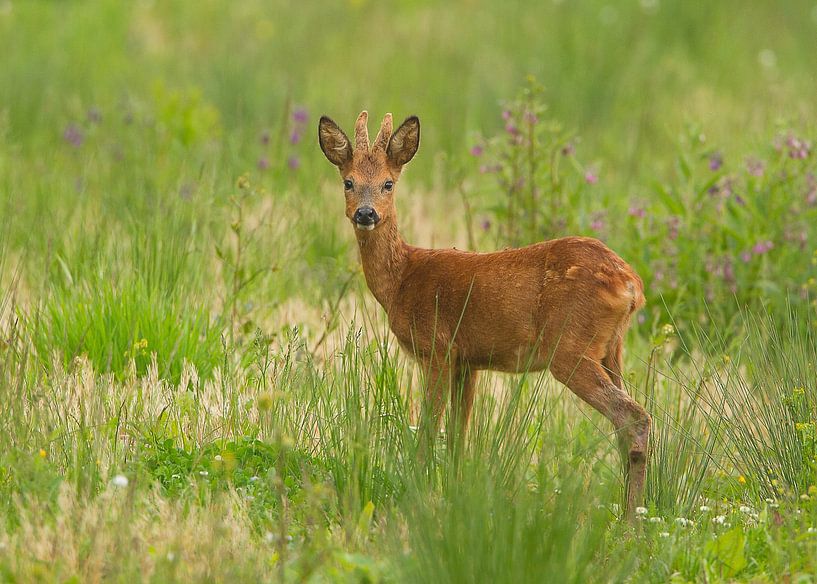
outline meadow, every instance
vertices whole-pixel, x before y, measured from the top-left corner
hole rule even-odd
[[[811,0],[698,3],[665,0],[341,1],[72,2],[0,0],[0,580],[11,582],[290,582],[814,582],[817,577],[817,159],[815,151],[817,5]],[[489,251],[570,234],[598,236],[630,263],[644,280],[647,299],[625,342],[625,386],[654,417],[646,501],[633,526],[623,519],[623,478],[610,424],[547,374],[485,375],[480,380],[472,427],[462,452],[450,456],[442,436],[432,459],[418,464],[415,435],[422,399],[421,371],[396,344],[363,278],[340,179],[317,145],[317,118],[326,113],[348,131],[362,108],[373,117],[419,115],[423,130],[419,154],[406,169],[397,193],[401,230],[410,244]]]

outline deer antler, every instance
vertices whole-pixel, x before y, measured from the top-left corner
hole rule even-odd
[[[358,117],[355,126],[355,149],[358,150],[369,151],[369,146],[368,130],[367,126],[368,114],[366,110],[363,110]]]
[[[384,117],[381,127],[376,137],[373,147],[373,151],[382,150],[380,151],[385,151],[388,145],[388,143],[393,131],[393,119],[391,113],[387,113]]]

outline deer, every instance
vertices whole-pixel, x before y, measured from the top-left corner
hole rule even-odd
[[[483,370],[516,373],[549,370],[553,377],[613,423],[624,469],[626,515],[632,520],[634,510],[642,504],[652,417],[625,389],[622,380],[622,346],[633,314],[645,305],[643,282],[636,272],[604,243],[594,238],[572,236],[486,253],[446,249],[425,249],[407,244],[400,235],[395,204],[396,188],[404,166],[414,158],[420,144],[420,123],[417,116],[410,116],[394,131],[392,114],[386,114],[373,144],[368,141],[368,112],[362,111],[354,126],[354,144],[333,120],[323,115],[318,124],[319,144],[326,158],[339,169],[345,198],[345,215],[354,227],[365,280],[371,293],[386,313],[389,327],[401,347],[419,363],[424,373],[424,400],[419,432],[420,448],[439,434],[441,419],[450,400],[449,427],[453,422],[455,431],[446,433],[450,445],[465,438],[474,401],[477,376]]]

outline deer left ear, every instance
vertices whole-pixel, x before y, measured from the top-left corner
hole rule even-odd
[[[405,120],[397,130],[392,135],[387,146],[386,153],[389,161],[397,167],[401,167],[410,161],[414,156],[419,148],[420,132],[420,123],[417,116],[411,116]]]

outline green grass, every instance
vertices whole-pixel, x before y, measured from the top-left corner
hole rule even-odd
[[[721,2],[703,7],[679,2],[369,2],[303,2],[0,2],[0,513],[0,581],[17,581],[693,582],[697,581],[810,582],[817,571],[817,174],[814,131],[817,12],[812,2]],[[314,125],[325,112],[347,129],[364,107],[374,116],[419,114],[423,127],[421,150],[398,188],[401,225],[410,243],[489,250],[567,234],[599,236],[636,268],[645,281],[648,303],[627,339],[625,376],[628,389],[652,413],[654,424],[645,508],[634,528],[622,520],[623,478],[611,427],[548,375],[482,375],[469,439],[454,458],[440,439],[428,463],[418,464],[416,434],[422,394],[419,368],[397,346],[361,275],[337,177],[316,145]]]

